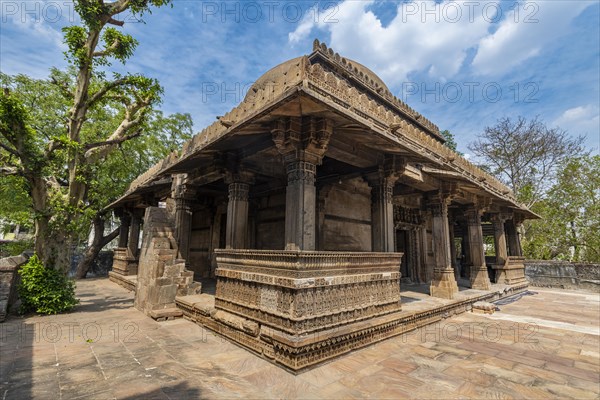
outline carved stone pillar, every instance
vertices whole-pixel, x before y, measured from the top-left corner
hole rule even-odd
[[[452,299],[457,292],[458,294],[458,288],[451,262],[448,210],[449,197],[438,196],[437,199],[432,199],[428,205],[432,213],[432,220],[434,264],[434,277],[431,283],[430,290],[431,296],[449,299]]]
[[[316,250],[316,189],[315,185],[316,175],[316,166],[320,164],[325,153],[333,130],[332,122],[326,118],[310,117],[301,118],[283,118],[275,121],[271,132],[273,140],[286,166],[287,179],[285,229],[285,250]]]
[[[178,258],[181,259],[188,260],[189,252],[189,244],[191,233],[192,218],[191,199],[189,198],[192,194],[192,192],[184,189],[180,194],[181,195],[175,198],[175,232],[178,248]]]
[[[508,259],[508,254],[506,238],[505,229],[504,223],[506,218],[505,218],[500,214],[496,214],[492,216],[492,221],[494,228],[494,238],[496,258],[496,263],[497,267],[501,267],[505,265]]]
[[[118,247],[121,248],[127,248],[128,242],[128,238],[131,221],[131,215],[124,211],[120,217],[121,224],[119,228],[119,232]]]
[[[508,252],[510,256],[522,256],[522,251],[520,243],[520,239],[518,233],[518,227],[515,221],[514,216],[513,219],[507,220],[505,224],[505,229],[507,240],[508,248]]]
[[[454,220],[450,218],[449,223],[449,232],[450,246],[451,264],[454,270],[455,279],[458,281],[460,272],[459,266],[457,262],[457,255],[456,246],[454,238]]]
[[[427,282],[433,279],[432,272],[430,271],[430,267],[427,262],[428,258],[428,235],[427,230],[425,226],[421,226],[417,231],[419,247],[419,256],[420,260],[419,269],[419,278],[420,282]]]
[[[142,217],[139,213],[134,211],[131,218],[131,223],[129,231],[128,246],[128,255],[132,258],[137,260],[138,256],[138,249],[140,232]]]
[[[370,179],[369,184],[372,188],[372,251],[377,252],[391,252],[395,251],[394,240],[394,215],[392,199],[393,189],[396,179],[394,176],[382,176],[375,179]]]
[[[470,251],[469,237],[467,229],[464,229],[465,233],[463,234],[462,241],[462,247],[464,254],[464,263],[462,273],[461,275],[465,278],[470,279],[470,274],[472,262]]]
[[[226,248],[235,249],[242,249],[246,248],[246,236],[248,228],[248,197],[250,185],[246,182],[242,182],[238,180],[234,180],[229,182],[228,188],[229,192],[227,211],[226,238]]]
[[[470,254],[472,263],[470,276],[471,288],[481,290],[490,290],[491,286],[485,261],[485,254],[482,229],[481,224],[481,210],[473,206],[466,211],[468,234],[469,238]]]
[[[289,162],[286,167],[288,182],[286,192],[285,238],[286,250],[315,250],[315,246],[316,196],[315,178],[316,174],[316,165],[312,163],[304,161]]]

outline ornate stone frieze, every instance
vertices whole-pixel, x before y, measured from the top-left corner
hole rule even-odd
[[[217,280],[216,307],[292,334],[301,334],[377,316],[400,310],[399,268],[402,253],[367,253],[299,251],[239,250],[223,250],[217,251]]]

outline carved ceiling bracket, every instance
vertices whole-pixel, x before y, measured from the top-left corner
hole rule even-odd
[[[278,151],[283,156],[285,164],[296,161],[303,161],[312,163],[316,165],[320,165],[329,143],[333,130],[333,126],[332,121],[327,118],[308,116],[306,117],[296,117],[280,118],[274,122],[271,131],[273,141]]]

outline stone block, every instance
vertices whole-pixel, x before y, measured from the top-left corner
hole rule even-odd
[[[488,302],[482,301],[477,301],[479,302],[475,302],[472,306],[472,313],[492,314],[495,312],[496,308],[497,307],[493,304]]]
[[[155,303],[157,304],[161,304],[174,303],[177,293],[178,285],[170,285],[159,287],[158,289],[159,293],[159,297],[157,302]]]
[[[162,309],[154,310],[150,310],[150,316],[154,319],[160,321],[168,320],[180,317],[183,315],[183,312],[179,309],[175,307]]]
[[[172,285],[175,283],[172,277],[161,277],[161,278],[157,278],[155,282],[158,286]]]
[[[180,276],[181,270],[179,266],[175,265],[165,265],[164,270],[164,276],[167,277],[176,278]]]

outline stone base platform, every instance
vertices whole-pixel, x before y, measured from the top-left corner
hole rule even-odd
[[[457,314],[471,311],[474,303],[483,301],[492,302],[524,291],[529,287],[525,284],[511,285],[493,284],[490,291],[461,288],[452,300],[431,297],[428,293],[429,286],[423,285],[413,285],[403,286],[401,291],[403,307],[400,311],[361,321],[304,335],[293,335],[216,308],[214,296],[206,294],[176,297],[176,304],[182,311],[185,318],[201,325],[252,351],[263,358],[295,374],[301,373],[324,362],[352,351],[442,320]]]
[[[132,292],[135,292],[136,288],[137,279],[137,275],[123,275],[114,271],[109,271],[108,276],[109,274],[109,280],[116,283],[126,289]]]

